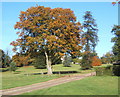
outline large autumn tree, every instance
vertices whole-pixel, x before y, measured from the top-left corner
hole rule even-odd
[[[68,53],[74,56],[78,54],[82,48],[83,39],[80,37],[81,27],[80,23],[78,22],[76,22],[76,18],[74,14],[70,9],[56,8],[52,9],[48,7],[41,6],[38,6],[29,8],[25,11],[21,11],[19,18],[20,20],[16,24],[14,27],[14,28],[20,30],[17,33],[19,37],[17,40],[12,42],[12,43],[10,44],[14,46],[13,50],[20,53],[25,54],[31,54],[31,56],[38,52],[44,53],[45,57],[46,57],[46,61],[48,72],[48,74],[52,74],[51,64],[52,64],[53,59],[64,56],[64,54]]]
[[[87,69],[91,68],[91,64],[92,60],[91,61],[92,57],[96,54],[95,52],[95,48],[97,44],[98,40],[97,31],[98,33],[97,25],[94,18],[93,17],[91,12],[90,11],[86,11],[84,16],[83,17],[84,20],[83,25],[83,29],[84,33],[83,31],[82,37],[85,38],[86,43],[85,44],[84,49],[85,53],[84,51],[81,65],[83,69]]]

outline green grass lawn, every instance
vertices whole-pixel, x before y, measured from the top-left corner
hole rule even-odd
[[[14,88],[15,87],[28,85],[41,82],[47,81],[53,79],[60,77],[56,75],[49,76],[47,75],[41,76],[43,75],[28,75],[30,76],[19,74],[20,75],[15,74],[17,75],[13,74],[8,74],[7,76],[3,75],[2,80],[2,89]]]
[[[84,78],[84,79],[76,81],[63,84],[49,88],[44,89],[40,90],[37,90],[29,93],[25,93],[22,95],[118,95],[118,77],[112,76],[94,76],[92,77]]]
[[[26,74],[39,73],[43,72],[47,72],[47,69],[36,69],[32,66],[27,66],[29,67],[22,67],[18,69],[15,73],[13,73],[9,71],[0,73],[1,74],[3,75],[1,76],[0,77],[2,80],[2,88],[0,89],[5,89],[12,88],[20,86],[23,86],[32,84],[46,81],[57,78],[61,76],[63,76],[66,74],[61,74],[60,76],[57,74],[55,74],[50,76],[46,75],[24,75]],[[53,71],[78,71],[81,73],[79,74],[88,73],[92,71],[94,70],[84,70],[86,71],[80,70],[80,66],[78,65],[73,64],[72,67],[63,67],[63,65],[61,64],[57,65],[54,65],[53,67]]]

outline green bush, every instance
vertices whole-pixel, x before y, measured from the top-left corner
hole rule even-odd
[[[120,63],[115,63],[117,64],[113,64],[113,74],[116,76],[120,76]]]
[[[100,66],[94,67],[95,71],[96,71],[96,75],[99,76],[109,75],[113,75],[113,70],[112,72],[113,65],[108,65],[104,66]]]
[[[71,67],[71,57],[67,55],[66,55],[64,59],[64,62],[63,63],[64,67]]]
[[[87,53],[85,53],[82,58],[81,62],[80,66],[81,64],[81,70],[87,70],[92,68],[92,64],[91,66],[93,54],[89,52]]]
[[[45,56],[42,56],[42,55],[34,59],[33,63],[32,63],[36,69],[45,69],[46,67]]]
[[[10,65],[9,69],[10,71],[14,71],[14,73],[17,69],[16,63],[15,62],[11,62]]]

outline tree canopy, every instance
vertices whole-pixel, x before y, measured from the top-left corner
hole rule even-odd
[[[111,52],[107,52],[106,54],[101,57],[101,60],[103,64],[113,64],[111,63],[115,62],[115,57],[113,53]]]
[[[83,17],[84,20],[83,25],[83,31],[84,31],[82,35],[83,38],[85,38],[85,42],[84,51],[81,63],[82,69],[89,69],[93,66],[91,64],[92,62],[92,57],[96,55],[95,50],[96,44],[97,46],[98,38],[97,33],[98,29],[97,28],[97,24],[95,23],[95,19],[93,17],[91,12],[90,11],[86,11],[84,16]]]
[[[115,56],[116,61],[120,61],[120,25],[114,25],[114,27],[113,27],[111,32],[115,35],[112,39],[111,41],[114,42],[113,51],[113,52]]]
[[[84,37],[86,40],[85,49],[84,47],[85,51],[95,52],[95,48],[97,44],[98,41],[97,30],[98,32],[97,25],[95,22],[95,19],[93,17],[91,12],[90,11],[86,11],[84,17],[83,15],[84,20],[83,25],[84,31],[82,37]]]
[[[28,8],[26,11],[21,11],[19,18],[19,23],[18,21],[14,27],[14,28],[20,30],[17,33],[19,37],[16,41],[11,42],[11,46],[12,44],[14,46],[13,50],[16,52],[18,52],[21,54],[27,55],[30,54],[30,56],[38,52],[44,52],[44,54],[46,57],[46,61],[48,72],[48,74],[52,74],[51,65],[51,60],[62,56],[66,53],[68,54],[68,53],[74,56],[79,54],[79,53],[82,48],[83,43],[84,39],[82,39],[80,35],[81,29],[81,24],[78,22],[76,22],[76,18],[72,10],[70,9],[57,8],[51,9],[50,7],[38,6],[37,6],[35,7]]]
[[[0,51],[0,68],[4,68],[8,66],[9,66],[9,65],[11,61],[11,59],[9,55],[8,56],[8,51],[6,54],[1,48]]]

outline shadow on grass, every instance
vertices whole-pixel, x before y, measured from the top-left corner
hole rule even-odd
[[[0,72],[5,72],[10,70],[7,68],[0,68]]]
[[[77,73],[81,73],[77,71],[53,71],[53,74],[70,74]],[[37,73],[25,74],[26,75],[38,75],[43,74],[47,74],[47,72],[43,72],[45,73]]]
[[[24,71],[15,71],[14,74],[19,74]]]

